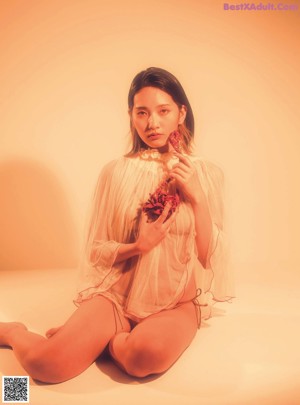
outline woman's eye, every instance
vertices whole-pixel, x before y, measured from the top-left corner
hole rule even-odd
[[[169,110],[167,109],[162,109],[160,112],[163,114],[167,114]]]
[[[140,116],[144,115],[147,113],[144,111],[139,111],[137,114]]]

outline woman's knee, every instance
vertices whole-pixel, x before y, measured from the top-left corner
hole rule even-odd
[[[25,360],[24,366],[26,370],[32,378],[43,382],[50,383],[59,383],[67,380],[74,377],[70,371],[65,365],[62,356],[59,355],[59,353],[52,353],[48,350],[44,348],[36,348],[29,351],[24,360]]]
[[[146,337],[142,339],[133,339],[129,342],[124,366],[128,374],[137,377],[144,377],[151,374],[159,373],[165,371],[168,367],[168,349],[163,343],[163,342],[157,339],[151,339],[151,337]]]

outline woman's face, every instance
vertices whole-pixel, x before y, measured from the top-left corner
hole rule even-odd
[[[141,139],[151,148],[156,148],[161,152],[165,152],[169,151],[169,147],[168,138],[171,132],[178,129],[178,125],[184,122],[186,115],[186,107],[182,106],[180,109],[169,94],[155,87],[143,87],[134,97],[134,103],[131,114],[132,123]]]

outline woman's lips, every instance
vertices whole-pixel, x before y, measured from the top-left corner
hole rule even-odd
[[[158,133],[153,133],[149,135],[148,134],[148,138],[152,140],[155,140],[162,136],[162,134]]]

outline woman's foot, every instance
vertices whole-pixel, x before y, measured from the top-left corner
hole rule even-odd
[[[57,327],[49,329],[45,334],[46,337],[49,338],[50,338],[58,332],[63,326],[64,325]]]
[[[17,322],[0,322],[0,346],[4,345],[6,346],[10,346],[10,339],[11,333],[12,331],[16,332],[16,329],[23,330],[27,330],[27,328],[23,323]]]

